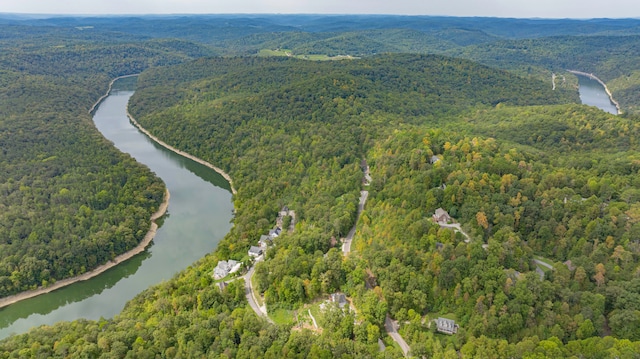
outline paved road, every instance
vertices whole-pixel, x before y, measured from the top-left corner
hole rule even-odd
[[[367,197],[368,199],[369,191],[364,190],[359,193],[361,194],[358,207],[356,220],[353,227],[349,232],[344,240],[342,248],[343,254],[345,257],[351,250],[351,245],[356,229],[357,224],[360,218],[361,213],[363,210],[366,203]]]
[[[545,275],[544,271],[538,266],[542,266],[545,267],[549,269],[553,269],[553,267],[549,264],[542,261],[534,258],[533,261],[536,265],[536,269],[535,270],[538,275],[539,275],[541,280],[543,280],[545,276]]]
[[[409,345],[405,341],[400,335],[397,331],[397,325],[387,314],[385,321],[385,329],[389,336],[397,343],[398,343],[402,350],[405,357],[407,356],[410,349]]]
[[[545,267],[549,269],[553,269],[553,266],[540,260],[534,258],[533,261],[536,265],[540,265]]]
[[[244,276],[245,284],[245,293],[247,300],[251,307],[258,316],[266,319],[273,324],[273,321],[269,318],[267,314],[266,305],[260,306],[258,305],[256,300],[254,296],[254,291],[253,291],[251,279],[254,273],[255,267],[255,263]],[[263,258],[261,255],[256,261],[256,263],[262,260]]]

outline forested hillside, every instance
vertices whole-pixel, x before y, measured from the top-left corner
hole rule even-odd
[[[88,110],[107,89],[109,81],[114,77],[138,72],[155,65],[177,63],[190,57],[179,50],[189,48],[192,53],[197,46],[170,41],[155,41],[147,43],[123,43],[117,39],[112,43],[94,44],[95,36],[77,35],[68,37],[69,31],[44,32],[26,27],[5,26],[0,28],[3,34],[0,70],[0,187],[0,297],[46,285],[61,279],[81,274],[136,246],[149,228],[149,217],[158,207],[164,193],[164,186],[160,180],[131,158],[120,153],[100,135],[93,125]]]
[[[366,271],[384,278],[378,266],[388,252],[402,250],[395,241],[360,249],[345,260],[331,238],[344,236],[353,223],[362,176],[360,161],[365,156],[374,160],[374,207],[385,190],[394,188],[395,180],[386,180],[376,171],[385,169],[376,149],[387,144],[385,138],[402,139],[404,132],[419,133],[435,126],[455,127],[469,111],[491,111],[495,107],[572,102],[574,94],[551,90],[547,85],[460,60],[436,56],[386,55],[367,59],[317,63],[284,58],[256,58],[206,59],[165,69],[150,70],[141,76],[130,110],[146,128],[173,145],[219,165],[230,172],[237,187],[235,226],[216,251],[176,279],[139,295],[118,318],[100,323],[82,322],[40,330],[6,343],[6,350],[40,343],[42,353],[62,355],[71,353],[154,354],[194,356],[225,353],[232,356],[312,356],[376,356],[386,311],[395,316],[423,314],[434,308],[433,293],[417,294],[418,287],[397,289],[409,297],[425,298],[405,307],[392,296],[388,297],[386,280],[372,292],[365,289]],[[244,288],[238,280],[221,292],[211,284],[210,274],[218,259],[243,259],[249,246],[272,226],[277,212],[284,204],[295,210],[298,218],[294,233],[282,235],[276,247],[256,269],[256,284],[271,310],[289,311],[339,290],[349,293],[359,311],[356,319],[336,312],[321,322],[326,329],[321,335],[289,330],[288,324],[273,332],[244,305]],[[419,228],[431,228],[431,224],[406,224],[411,216],[399,220],[386,215],[380,237],[399,229],[408,243],[420,243]],[[532,249],[506,259],[494,260],[494,264],[529,272]],[[404,196],[420,201],[424,193],[405,184],[392,204],[410,208]],[[440,341],[422,327],[416,329],[415,339],[428,335],[433,343]],[[489,139],[487,161],[501,156]],[[391,265],[390,280],[399,282],[403,272]],[[65,344],[51,347],[51,338],[66,335]],[[452,348],[457,348],[472,336],[463,335]],[[411,146],[400,146],[396,151],[412,154]],[[419,344],[414,352],[435,350]],[[447,263],[436,262],[433,276]],[[419,209],[427,218],[429,209],[423,203]],[[526,332],[519,336],[509,336],[512,342],[532,333]],[[375,260],[369,257],[374,248],[380,251]],[[424,173],[414,179],[425,186]],[[426,151],[416,157],[419,164],[427,155]],[[457,133],[449,138],[452,142],[463,135]],[[364,222],[376,219],[367,212]],[[488,162],[487,172],[498,171]],[[542,320],[536,312],[531,320]],[[420,281],[428,281],[431,275],[425,275]],[[452,284],[463,279],[453,276]],[[388,355],[400,354],[389,348]],[[78,336],[79,331],[93,334]]]
[[[552,90],[547,73],[575,65],[615,83],[627,76],[629,84],[619,84],[632,98],[636,36],[634,21],[492,21],[455,19],[446,27],[439,17],[428,24],[410,17],[404,27],[384,16],[375,24],[362,18],[283,17],[278,24],[262,18],[231,22],[233,15],[207,25],[193,19],[177,19],[154,34],[144,35],[161,20],[126,20],[131,32],[115,32],[120,26],[112,20],[92,19],[108,31],[84,29],[87,20],[42,20],[55,35],[31,27],[20,41],[1,37],[0,78],[2,85],[0,131],[0,209],[0,296],[84,271],[137,243],[162,195],[162,182],[113,148],[97,134],[86,111],[113,76],[143,71],[129,109],[141,124],[165,142],[223,168],[235,180],[234,227],[216,250],[170,280],[141,292],[116,318],[58,324],[0,341],[0,358],[21,357],[323,357],[402,357],[402,353],[385,332],[386,317],[397,319],[412,356],[444,358],[570,358],[635,357],[640,350],[639,257],[638,120],[633,114],[617,117],[581,105],[570,83]],[[211,273],[221,259],[251,262],[246,250],[271,228],[284,205],[297,213],[292,232],[285,229],[255,268],[253,286],[276,325],[257,316],[245,300],[245,280],[239,277],[220,290]],[[240,57],[187,59],[219,53],[253,55],[262,48],[282,49],[290,46],[295,51],[367,55],[360,59],[316,63],[288,57]],[[331,304],[311,326],[305,320],[336,291],[347,295],[352,312]],[[368,56],[384,52],[446,52],[514,71],[510,73],[466,60],[438,55],[392,54]],[[460,327],[455,335],[438,334],[433,320],[439,317],[453,318]],[[460,226],[445,229],[430,218],[437,208],[444,208]],[[202,40],[215,32],[211,48],[180,40],[147,39],[164,36]],[[339,241],[356,225],[352,251],[345,256]],[[356,224],[358,199],[365,188],[370,197]],[[363,158],[371,168],[372,183],[363,185]],[[19,37],[21,29],[9,26],[1,30]]]

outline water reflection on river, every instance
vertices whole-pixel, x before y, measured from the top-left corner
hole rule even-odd
[[[118,149],[131,155],[161,177],[172,194],[167,216],[158,222],[161,226],[152,244],[146,251],[92,279],[0,309],[0,339],[15,333],[22,333],[35,326],[80,318],[95,319],[111,317],[120,312],[126,303],[138,293],[152,285],[171,278],[175,273],[185,268],[215,248],[217,244],[231,228],[232,201],[228,183],[217,173],[206,167],[177,155],[154,143],[129,123],[125,113],[126,105],[134,91],[114,90],[94,114],[94,121],[97,127]],[[131,79],[115,85],[113,89],[133,84]]]
[[[618,114],[618,111],[616,107],[611,101],[609,96],[606,92],[604,87],[599,82],[588,77],[587,76],[577,75],[579,82],[579,93],[582,103],[588,105],[597,107],[607,112],[614,114]]]

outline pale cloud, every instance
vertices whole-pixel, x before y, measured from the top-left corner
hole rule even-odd
[[[633,0],[470,0],[319,0],[312,1],[306,0],[68,0],[62,1],[40,0],[0,0],[0,12],[71,14],[186,14],[207,13],[211,14],[222,13],[307,13],[330,14],[395,14],[418,15],[481,16],[514,17],[581,18],[608,17],[618,18],[627,17],[640,17],[640,2]]]

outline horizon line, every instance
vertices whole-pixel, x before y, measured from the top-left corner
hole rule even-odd
[[[266,16],[365,16],[373,17],[380,16],[409,17],[438,17],[461,18],[492,18],[503,19],[526,20],[572,20],[576,21],[597,20],[640,20],[640,16],[634,17],[541,17],[537,16],[529,17],[503,16],[473,15],[411,14],[377,13],[279,13],[275,12],[271,13],[265,12],[248,13],[239,12],[217,13],[123,13],[39,13],[17,12],[0,12],[0,16],[9,15],[20,17],[38,17],[42,18],[53,17],[121,17],[154,16],[162,17],[177,16]]]

